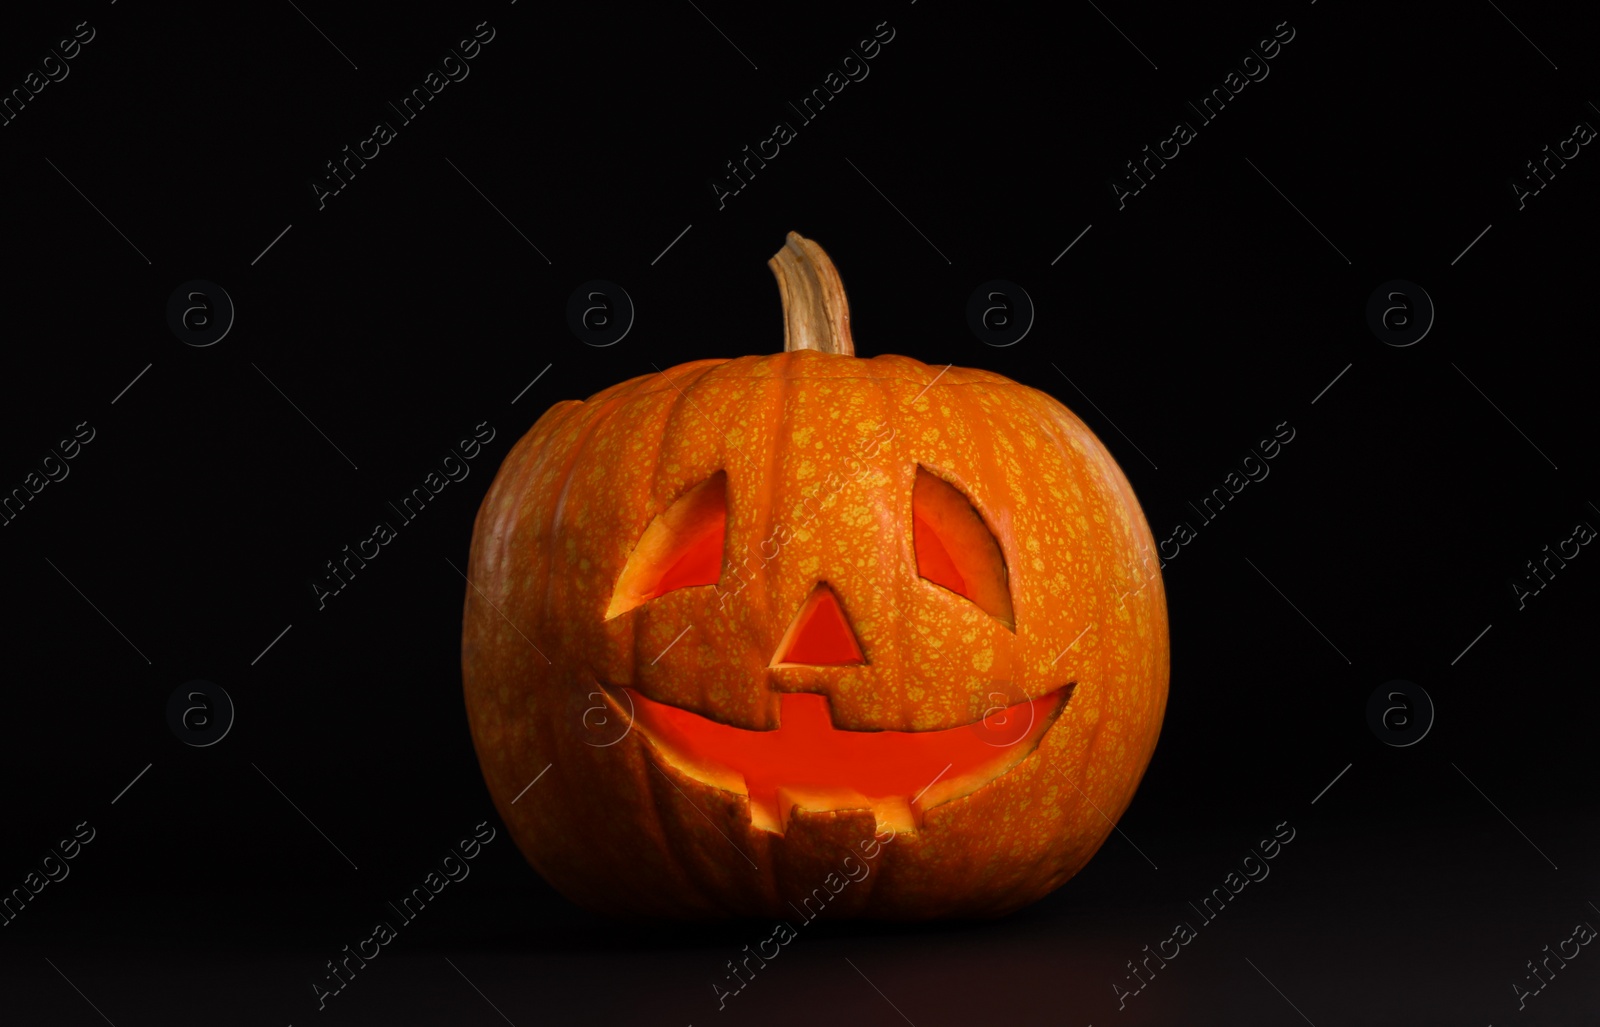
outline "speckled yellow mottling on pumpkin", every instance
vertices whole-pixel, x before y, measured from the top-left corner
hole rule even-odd
[[[477,515],[466,594],[462,660],[468,719],[487,785],[511,834],[533,865],[560,891],[585,906],[622,915],[704,918],[784,914],[878,829],[872,809],[795,810],[782,834],[754,826],[748,797],[715,787],[664,758],[616,700],[620,687],[723,724],[756,731],[777,728],[782,692],[826,695],[834,727],[851,731],[931,731],[969,726],[992,706],[991,693],[1035,698],[1073,684],[1068,700],[1027,757],[964,795],[931,789],[916,825],[880,848],[868,876],[839,895],[829,914],[905,919],[1005,913],[1049,893],[1087,863],[1131,799],[1159,735],[1169,675],[1166,606],[1150,533],[1128,481],[1091,430],[1054,398],[988,371],[927,365],[906,356],[857,357],[802,347],[779,354],[693,361],[551,407],[507,456]],[[912,527],[912,493],[919,467],[957,488],[981,516],[1004,558],[1015,628],[920,574]],[[652,520],[718,471],[726,473],[726,538],[720,582],[670,591],[606,619],[622,570]],[[866,659],[864,665],[771,665],[785,632],[820,581],[832,588]],[[827,289],[827,265],[816,312],[849,342],[842,292]],[[790,310],[789,337],[823,329],[797,322]],[[780,273],[786,304],[804,291]]]

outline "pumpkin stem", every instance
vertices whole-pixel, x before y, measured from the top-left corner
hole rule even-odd
[[[832,262],[818,244],[791,231],[786,238],[786,245],[767,263],[778,281],[785,320],[785,352],[807,349],[847,356],[855,355],[849,324],[849,311],[842,282]]]

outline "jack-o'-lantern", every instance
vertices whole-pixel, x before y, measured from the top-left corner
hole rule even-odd
[[[495,806],[522,852],[555,888],[584,907],[620,915],[683,918],[840,915],[898,919],[1000,915],[1044,896],[1080,870],[1129,804],[1159,735],[1170,671],[1165,601],[1149,530],[1129,484],[1104,446],[1074,414],[1050,396],[987,371],[931,367],[905,356],[855,357],[843,285],[818,245],[793,234],[770,264],[780,284],[787,334],[783,354],[693,361],[551,407],[507,455],[476,517],[465,606],[462,663],[471,734]]]

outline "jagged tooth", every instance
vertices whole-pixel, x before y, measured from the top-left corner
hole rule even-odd
[[[906,797],[895,796],[877,800],[873,805],[873,809],[878,831],[888,828],[897,833],[914,833],[921,820],[921,812],[920,807],[914,810],[911,801]]]
[[[787,787],[781,786],[776,789],[776,807],[781,820],[780,833],[786,834],[789,828],[789,824],[797,807],[802,810],[810,808],[826,808],[827,804],[815,802],[814,798],[807,795],[806,790],[802,787]]]
[[[788,804],[782,795],[758,794],[750,791],[746,784],[746,793],[748,797],[750,820],[754,827],[771,832],[782,834],[787,829],[788,813]]]

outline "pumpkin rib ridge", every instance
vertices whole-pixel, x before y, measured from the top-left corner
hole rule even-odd
[[[646,783],[646,793],[650,798],[648,805],[653,815],[658,848],[674,876],[680,880],[687,880],[696,902],[685,902],[682,893],[676,893],[671,901],[680,907],[699,906],[702,915],[705,909],[722,910],[726,916],[725,903],[720,901],[712,882],[703,882],[689,870],[698,862],[693,859],[692,844],[694,833],[683,828],[684,819],[672,811],[672,794],[677,793],[689,804],[699,807],[672,779],[662,760],[656,759],[648,739],[641,737],[636,749],[639,774]],[[709,820],[710,814],[700,810]],[[650,774],[652,767],[658,772]]]
[[[994,434],[995,420],[994,412],[980,403],[969,403],[970,396],[963,395],[956,401],[967,407],[963,412],[968,422],[983,425],[984,432],[974,440],[984,483],[990,483],[984,491],[990,492],[1004,487],[1004,496],[988,495],[984,503],[975,502],[970,482],[964,494],[1000,549],[1002,564],[1006,573],[1005,588],[1011,610],[1012,622],[1004,639],[1007,649],[1007,667],[1009,675],[1014,679],[1016,673],[1019,638],[1018,623],[1018,605],[1015,600],[1013,577],[1017,564],[1015,515],[1017,504],[1009,467],[1003,467],[993,444],[987,436]],[[1006,510],[1009,515],[1002,526],[993,512],[997,509]],[[1005,625],[991,613],[990,618]]]
[[[659,757],[648,737],[641,732],[632,746],[636,794],[641,796],[641,805],[648,807],[650,819],[645,829],[671,880],[684,888],[669,892],[660,886],[652,889],[644,901],[668,910],[670,915],[681,915],[686,911],[697,917],[728,914],[713,885],[695,874],[692,845],[693,831],[685,828],[693,822],[673,812],[673,795],[678,794],[699,810],[699,805],[673,781],[670,762]],[[597,688],[605,692],[605,685],[597,678],[592,678]],[[627,876],[627,866],[616,869],[620,876]],[[607,699],[615,705],[615,699],[607,692]],[[701,811],[709,820],[711,814]]]
[[[1117,814],[1119,819],[1131,803],[1146,770],[1164,715],[1169,679],[1167,658],[1163,657],[1140,674],[1140,681],[1132,682],[1127,690],[1129,703],[1122,719],[1136,727],[1143,721],[1147,724],[1145,737],[1128,737],[1129,750],[1148,752],[1142,763],[1125,758],[1117,765],[1124,785]],[[1143,546],[1147,540],[1140,535],[1148,533],[1148,522],[1120,466],[1105,446],[1089,433],[1098,443],[1096,453],[1104,481],[1115,507],[1124,512],[1130,542]],[[1158,589],[1138,603],[1147,609],[1131,613],[1125,634],[1130,641],[1137,639],[1141,624],[1160,619],[1165,637],[1165,607],[1164,590],[1158,576],[1153,582]],[[1094,751],[1092,745],[1098,741],[1102,718],[1091,739],[1091,748],[1087,750],[1088,764],[1093,764]],[[1105,532],[1115,536],[1115,527],[1108,523]],[[1134,702],[1141,702],[1149,711],[1134,708]],[[1122,552],[1121,544],[1114,544],[1109,551]],[[1110,648],[1103,655],[1103,660],[1110,660]]]
[[[529,541],[549,545],[551,553],[555,551],[554,543],[566,510],[566,502],[586,446],[617,401],[609,399],[597,409],[586,404],[571,408],[581,418],[576,425],[577,433],[564,455],[565,463],[559,474],[560,490],[558,501],[551,505],[543,536]],[[557,580],[555,560],[548,557],[544,571],[543,600],[537,608],[538,623],[528,625],[537,635],[547,620],[549,611],[559,606],[553,591]],[[534,692],[534,703],[560,705],[564,683],[553,664],[541,675],[542,683]],[[562,810],[561,818],[569,821],[573,804],[564,796],[558,796],[550,804]],[[553,733],[547,723],[535,736]],[[556,743],[555,748],[558,753],[563,746]],[[541,466],[545,452],[541,451]]]
[[[1005,588],[1012,610],[1012,622],[1009,626],[991,613],[984,611],[990,622],[999,624],[1007,630],[996,641],[995,663],[1003,659],[998,651],[1004,647],[1005,680],[1031,698],[1031,694],[1018,683],[1021,639],[1018,604],[1015,598],[1014,570],[1017,560],[1015,530],[1015,494],[1008,468],[1003,467],[988,436],[995,428],[994,412],[964,393],[947,398],[958,411],[958,419],[969,428],[970,445],[977,464],[978,474],[959,476],[978,479],[978,483],[968,480],[957,482],[943,478],[962,495],[996,543],[1006,574]],[[1009,511],[1003,524],[997,515],[996,510]],[[964,676],[975,669],[969,666],[959,669]],[[1058,717],[1065,709],[1065,701],[1054,716]],[[1043,746],[1042,734],[1034,750]]]
[[[637,746],[641,763],[651,763],[658,773],[649,775],[663,780],[651,782],[651,804],[674,868],[681,880],[686,880],[698,895],[702,909],[716,910],[723,917],[737,916],[742,903],[739,893],[750,889],[728,877],[720,886],[714,878],[706,878],[693,871],[703,862],[693,858],[697,835],[692,826],[699,823],[672,814],[672,793],[676,793],[691,806],[746,859],[754,862],[754,857],[716,825],[726,806],[718,805],[711,809],[704,808],[671,776],[676,773],[693,787],[705,787],[673,766],[645,735]],[[763,871],[758,864],[756,872],[764,882],[771,874],[771,867]],[[738,806],[737,793],[727,793],[733,796],[733,805]],[[743,866],[742,862],[729,861],[728,865]],[[754,891],[763,891],[758,880]],[[644,766],[645,774],[650,773],[650,766]]]
[[[1078,791],[1075,805],[1078,813],[1084,813],[1084,803],[1094,806],[1087,787],[1089,772],[1096,764],[1096,746],[1101,730],[1112,713],[1110,709],[1110,671],[1109,662],[1115,646],[1102,643],[1098,648],[1097,681],[1092,689],[1096,696],[1095,710],[1098,714],[1078,764],[1081,774],[1077,782],[1066,776]],[[1095,438],[1088,428],[1066,407],[1053,397],[1041,392],[1042,400],[1036,401],[1045,407],[1045,423],[1053,430],[1046,432],[1062,456],[1064,467],[1075,471],[1082,465],[1093,466],[1070,445],[1068,433],[1091,440]],[[1103,590],[1097,588],[1094,623],[1104,634],[1106,626],[1104,605],[1106,598]],[[1091,517],[1086,518],[1094,535],[1091,547],[1097,553],[1103,551],[1105,539]],[[1086,492],[1081,481],[1075,481],[1076,490],[1085,506],[1101,498]],[[1083,478],[1081,472],[1073,478]]]
[[[669,862],[678,877],[692,877],[691,868],[699,862],[694,857],[692,842],[695,833],[689,824],[672,810],[672,797],[654,777],[664,777],[668,786],[710,821],[712,815],[701,808],[671,777],[667,766],[654,758],[647,741],[641,740],[639,748],[640,770],[649,780],[651,805]],[[651,436],[662,440],[649,473],[649,494],[653,500],[660,492],[660,484],[670,456],[665,440],[697,434],[685,419],[689,414],[708,420],[710,429],[727,441],[724,433],[689,396],[706,376],[727,362],[694,362],[701,372],[678,383],[669,375],[684,364],[658,373],[673,391]],[[645,606],[634,609],[628,626],[630,678],[635,688],[641,684],[640,637]],[[711,881],[702,886],[697,881],[694,889],[702,900],[699,905],[726,913],[727,904]],[[641,400],[661,394],[664,390],[641,388],[633,398]],[[705,694],[697,695],[697,705],[709,708]],[[726,467],[725,453],[719,464]],[[658,774],[650,775],[651,763]]]
[[[912,521],[911,494],[909,489],[897,489],[892,493],[898,497],[894,503],[895,517],[901,530],[895,533],[899,542],[900,572],[893,575],[893,585],[883,589],[888,596],[873,596],[879,602],[885,602],[897,616],[885,618],[892,627],[890,631],[896,652],[911,652],[915,649],[908,644],[912,617],[902,611],[908,606],[910,582],[904,570],[909,566],[914,581],[916,564],[910,529]],[[889,422],[892,430],[890,441],[898,434],[898,421],[903,411],[896,396],[892,378],[878,378],[880,402],[880,423]],[[892,484],[898,484],[905,476],[906,460],[890,458],[887,474]]]
[[[1096,766],[1097,748],[1104,728],[1111,717],[1117,714],[1117,706],[1110,691],[1112,680],[1111,662],[1118,647],[1119,635],[1116,629],[1107,625],[1110,644],[1102,646],[1099,653],[1099,671],[1101,686],[1100,714],[1085,746],[1079,783],[1085,801],[1094,805],[1089,788],[1089,769]],[[1096,537],[1096,552],[1107,553],[1108,526],[1096,525],[1091,517],[1090,522]],[[1097,611],[1096,621],[1105,626],[1109,599],[1102,588],[1098,594],[1100,607]],[[1119,820],[1123,810],[1118,810],[1115,814]],[[1104,567],[1100,579],[1105,580]]]
[[[639,539],[655,517],[669,509],[679,496],[662,491],[661,484],[664,470],[669,459],[666,441],[674,436],[673,430],[688,401],[687,389],[679,384],[673,391],[663,410],[642,412],[641,421],[653,413],[659,413],[651,421],[649,438],[662,440],[654,449],[654,459],[648,473],[646,501],[641,512],[642,529],[635,532],[630,548],[637,547]],[[639,669],[637,665],[639,622],[643,615],[637,613],[630,621],[629,632],[632,639],[631,671],[630,678],[636,684],[639,679]],[[630,398],[641,400],[656,396],[665,390],[648,390]],[[658,376],[674,384],[667,371],[661,371]],[[645,604],[641,604],[629,612],[642,611]],[[658,511],[654,509],[660,496],[661,507]]]
[[[550,516],[543,540],[553,545],[565,514],[567,503],[576,473],[587,446],[598,432],[607,416],[619,406],[620,400],[614,399],[607,401],[598,409],[585,409],[588,417],[582,421],[577,438],[573,440],[567,455],[566,464],[560,475],[560,490],[557,500],[551,507]],[[544,586],[544,600],[540,607],[546,611],[557,607],[552,594],[556,578],[553,559],[547,570]]]
[[[789,482],[784,464],[789,442],[783,431],[798,393],[790,377],[776,376],[780,383],[777,387],[776,421],[767,455],[761,466],[764,480],[758,487],[760,491],[759,518],[752,517],[752,523],[759,526],[755,536],[770,538],[778,518],[776,494],[780,483]],[[779,642],[772,637],[781,635],[783,620],[780,596],[774,594],[774,575],[767,574],[765,562],[760,570],[762,586],[758,591],[763,608],[757,620],[758,624],[767,629],[759,643],[765,651],[775,651]],[[775,675],[767,668],[761,676],[768,686],[769,695],[766,721],[770,726],[779,719],[773,708],[781,701],[771,687]],[[786,352],[778,358],[787,361],[793,358]],[[774,558],[782,556],[781,548]]]
[[[648,486],[651,500],[662,493],[660,486],[668,463],[672,458],[666,440],[689,438],[698,442],[700,425],[687,420],[687,415],[705,419],[708,430],[725,444],[727,436],[711,417],[690,395],[705,378],[724,364],[695,362],[700,365],[700,372],[691,379],[686,375],[683,383],[679,384],[658,422],[652,426],[650,438],[662,440],[655,450],[655,459],[650,471]],[[635,608],[628,630],[631,651],[627,661],[633,686],[638,687],[644,670],[641,666],[640,635],[646,604]],[[726,471],[728,452],[714,440],[709,444],[720,454],[715,466]],[[696,706],[712,708],[703,683],[695,698]],[[662,510],[668,509],[675,499],[669,498]],[[672,382],[667,372],[661,372],[661,376]],[[657,395],[658,389],[640,396]],[[726,552],[726,524],[725,526],[724,556]],[[643,521],[647,525],[652,514]]]

